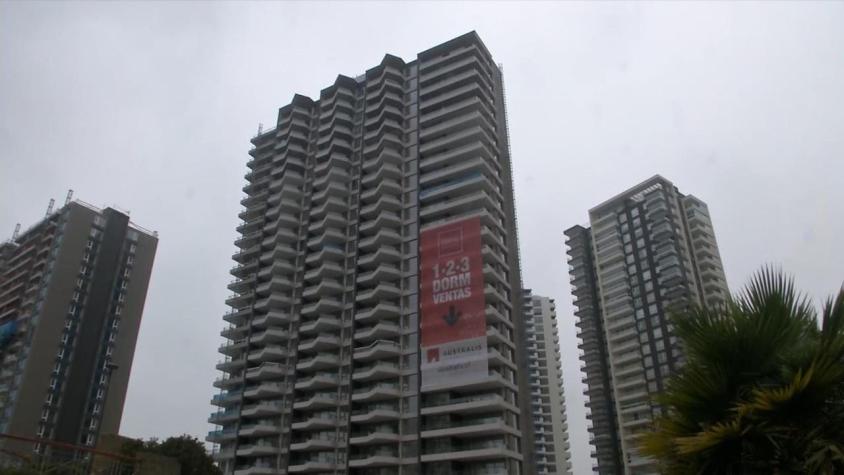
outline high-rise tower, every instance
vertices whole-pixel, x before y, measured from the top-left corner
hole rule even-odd
[[[571,474],[572,470],[563,381],[562,364],[556,315],[556,306],[553,299],[532,294],[531,290],[525,289],[523,297],[527,340],[524,346],[529,364],[530,394],[532,410],[535,462],[537,474]]]
[[[510,161],[501,72],[474,31],[418,54],[412,63],[387,54],[380,64],[357,77],[340,76],[315,100],[299,95],[279,111],[277,126],[254,137],[240,227],[229,314],[224,317],[231,325],[221,333],[229,341],[219,349],[226,357],[216,366],[226,375],[214,383],[221,391],[211,401],[221,409],[208,420],[222,427],[207,438],[220,446],[217,459],[227,474],[336,473],[385,474],[448,473],[532,473],[530,436],[529,402],[517,396],[527,392],[526,361],[515,348],[525,335],[520,319],[521,289]]]
[[[651,397],[663,389],[666,379],[683,363],[683,353],[674,334],[669,314],[693,304],[711,306],[723,305],[729,296],[726,281],[707,206],[694,196],[681,194],[671,182],[660,176],[655,176],[588,211],[591,228],[576,226],[566,231],[573,296],[585,366],[590,413],[599,473],[604,474],[633,474],[654,472],[652,461],[639,455],[634,442],[635,435],[647,427],[661,409],[651,403]]]
[[[0,433],[28,439],[44,439],[37,443],[4,439],[1,443],[4,456],[18,462],[14,456],[35,452],[47,456],[68,457],[78,455],[53,443],[94,446],[99,434],[118,434],[140,322],[157,244],[157,235],[131,223],[127,214],[111,208],[101,210],[80,201],[72,201],[8,242],[0,244],[0,394]]]

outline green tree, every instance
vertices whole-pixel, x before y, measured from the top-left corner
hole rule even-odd
[[[656,459],[665,474],[729,474],[844,473],[844,289],[824,304],[819,323],[816,310],[803,295],[795,291],[792,280],[776,270],[764,269],[754,276],[742,292],[721,309],[697,308],[673,318],[676,332],[685,349],[687,363],[669,382],[665,391],[656,400],[665,413],[656,419],[652,430],[642,435],[640,442],[643,453]]]
[[[177,437],[170,437],[160,444],[159,448],[159,452],[164,455],[176,458],[179,462],[181,466],[181,475],[221,475],[219,468],[214,465],[212,460],[201,441],[188,435],[184,435]]]
[[[155,453],[177,459],[181,466],[180,475],[221,475],[221,471],[214,464],[204,445],[199,439],[185,434],[177,437],[170,437],[161,442],[154,438],[145,442],[137,441],[128,446],[124,445],[124,451],[129,454],[133,454],[139,450]]]

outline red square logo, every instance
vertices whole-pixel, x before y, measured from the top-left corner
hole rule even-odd
[[[457,228],[442,232],[437,235],[439,256],[446,256],[461,253],[463,252],[463,228]]]

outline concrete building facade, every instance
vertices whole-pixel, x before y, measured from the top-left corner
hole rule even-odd
[[[131,223],[127,214],[111,208],[101,210],[80,201],[72,201],[13,239],[0,245],[0,432],[16,436],[94,447],[100,434],[118,433],[140,323],[157,244],[157,235]],[[3,441],[4,457],[35,452],[49,456],[50,444]]]
[[[571,474],[572,470],[567,418],[566,413],[561,354],[558,333],[555,302],[550,298],[532,294],[531,290],[526,289],[523,296],[525,324],[527,338],[524,348],[527,354],[529,372],[536,471],[540,474]]]
[[[651,397],[664,389],[666,380],[683,362],[683,352],[675,336],[669,315],[693,305],[718,306],[727,302],[728,290],[708,208],[700,199],[680,193],[671,182],[658,175],[589,210],[590,228],[575,226],[566,231],[572,290],[585,368],[592,434],[599,474],[626,474],[654,473],[653,462],[637,453],[634,441],[636,434],[648,427],[654,416],[660,414],[660,408],[649,401]]]
[[[277,126],[254,137],[241,219],[230,305],[218,369],[225,375],[213,384],[221,390],[211,402],[219,408],[208,421],[219,426],[206,440],[220,445],[216,457],[226,474],[343,473],[368,474],[533,473],[530,432],[530,407],[527,398],[526,362],[516,347],[523,338],[521,287],[502,74],[474,31],[418,54],[411,63],[391,55],[358,77],[340,76],[315,99],[299,95],[279,111]],[[480,223],[485,332],[482,379],[424,390],[420,355],[420,266],[420,234],[468,218]],[[452,324],[462,315],[452,311]]]

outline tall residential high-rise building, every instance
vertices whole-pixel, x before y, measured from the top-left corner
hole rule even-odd
[[[4,458],[16,459],[15,454],[32,456],[33,450],[43,455],[54,455],[63,444],[95,446],[99,434],[118,434],[140,323],[157,244],[157,235],[131,223],[127,214],[111,208],[101,210],[80,201],[71,201],[26,231],[0,245],[0,433],[42,442],[0,439]],[[63,448],[61,457],[69,455]]]
[[[653,473],[655,468],[651,460],[640,455],[635,447],[634,436],[647,427],[661,408],[651,403],[651,397],[663,389],[667,378],[683,363],[683,352],[674,334],[669,313],[693,305],[718,306],[727,302],[728,290],[707,205],[693,196],[681,194],[671,182],[657,175],[589,210],[590,228],[575,226],[566,231],[572,290],[585,366],[591,425],[599,474],[630,474]]]
[[[523,297],[526,340],[524,347],[527,354],[530,384],[530,396],[532,407],[533,429],[535,461],[537,474],[571,474],[571,459],[565,403],[561,355],[559,341],[555,303],[553,299],[532,294],[531,289],[525,289]]]
[[[226,356],[217,366],[225,375],[213,384],[222,390],[211,401],[220,408],[208,421],[221,427],[206,438],[219,445],[216,457],[226,474],[341,473],[372,474],[533,473],[531,426],[529,401],[525,361],[517,347],[524,337],[520,272],[502,74],[474,31],[418,54],[411,63],[390,55],[358,77],[340,76],[314,100],[300,95],[279,110],[277,126],[254,137],[236,252],[227,328],[221,334],[229,341],[219,349]]]

